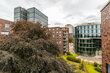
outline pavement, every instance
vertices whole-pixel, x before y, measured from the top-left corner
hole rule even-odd
[[[102,64],[102,57],[100,56],[88,57],[83,56],[79,56],[75,58],[80,58],[81,60],[93,63],[96,62],[100,64]]]

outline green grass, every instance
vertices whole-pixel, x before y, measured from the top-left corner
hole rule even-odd
[[[67,60],[68,55],[64,55],[59,58],[62,58],[66,61],[68,65],[73,66],[71,65],[75,65],[76,68],[74,72],[81,73],[86,73],[86,72],[79,70],[79,65],[80,67],[81,63],[78,63]],[[93,67],[93,63],[88,62],[84,62],[86,66],[88,73],[101,73],[97,71],[96,72],[94,65]],[[79,56],[75,54],[71,54],[75,57]]]
[[[89,65],[87,64],[86,66],[89,73],[101,73],[97,71],[96,71],[94,66],[93,65]]]

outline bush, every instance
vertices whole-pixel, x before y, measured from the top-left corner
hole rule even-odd
[[[102,72],[102,67],[98,65],[98,67],[95,67],[95,70],[99,71],[97,72]]]
[[[68,55],[67,60],[79,63],[81,62],[81,59],[77,59],[77,58],[73,56],[69,56]]]
[[[94,67],[97,67],[98,65],[98,63],[96,62],[94,62]]]
[[[81,62],[81,59],[77,59],[76,57],[76,62],[79,63]]]
[[[74,41],[72,37],[69,37],[69,43],[73,43]]]
[[[67,55],[73,55],[69,52],[66,52]]]
[[[96,69],[98,72],[102,72],[102,65],[97,63],[98,62],[94,62],[95,71]]]

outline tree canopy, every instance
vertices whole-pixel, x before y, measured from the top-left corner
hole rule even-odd
[[[6,36],[3,36],[1,41],[0,42],[0,72],[15,73],[73,73],[70,68],[63,59],[56,59],[56,55],[59,55],[59,50],[58,46],[54,41],[50,40],[50,36],[46,27],[41,27],[41,25],[40,23],[22,22],[18,22],[13,24],[12,29],[13,33],[10,34]]]

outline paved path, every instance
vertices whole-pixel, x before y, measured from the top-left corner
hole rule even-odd
[[[96,62],[100,64],[102,64],[102,57],[101,56],[89,57],[81,56],[76,57],[81,59],[81,60],[93,63]]]
[[[74,54],[75,54],[74,49],[74,44],[73,43],[69,43],[69,52],[70,52]]]

